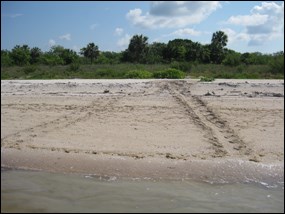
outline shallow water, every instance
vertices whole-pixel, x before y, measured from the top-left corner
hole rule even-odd
[[[65,174],[18,170],[11,170],[1,169],[1,212],[266,212],[284,212],[284,183],[277,183],[270,186],[264,183],[213,184],[188,180],[180,181],[168,181],[144,179],[118,179],[115,177],[102,177],[91,175]]]

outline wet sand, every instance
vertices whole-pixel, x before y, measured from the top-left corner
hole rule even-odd
[[[77,80],[11,80],[1,81],[1,166],[4,167],[41,170],[57,172],[87,173],[100,175],[141,178],[145,177],[173,179],[190,178],[217,181],[234,181],[247,179],[276,180],[284,181],[284,80],[217,80],[209,83],[196,80]]]

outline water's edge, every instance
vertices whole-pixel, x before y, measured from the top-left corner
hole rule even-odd
[[[122,178],[103,176],[88,174],[74,174],[52,173],[40,171],[20,170],[1,168],[1,211],[4,212],[284,212],[284,183],[277,183],[276,185],[270,186],[264,183],[257,183],[253,182],[245,183],[217,184],[194,181],[190,179],[186,180],[162,180],[146,178]]]

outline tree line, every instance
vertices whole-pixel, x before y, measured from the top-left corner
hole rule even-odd
[[[1,67],[8,66],[21,66],[39,64],[50,65],[89,64],[109,64],[130,63],[153,64],[164,64],[176,62],[182,66],[182,70],[186,71],[187,67],[183,69],[183,64],[191,63],[202,64],[223,64],[228,66],[249,65],[269,65],[273,67],[275,72],[281,73],[284,72],[284,52],[282,51],[271,54],[263,54],[258,52],[250,53],[240,53],[230,49],[226,48],[228,40],[228,36],[222,31],[218,31],[212,34],[211,43],[204,45],[198,42],[194,42],[189,39],[178,39],[170,40],[167,44],[158,42],[148,44],[148,37],[141,35],[134,35],[131,39],[127,49],[123,51],[119,52],[99,51],[98,46],[93,43],[89,43],[86,47],[81,48],[79,56],[75,51],[57,45],[51,47],[49,51],[43,52],[40,48],[36,47],[31,48],[27,45],[16,45],[11,51],[7,50],[1,50]]]

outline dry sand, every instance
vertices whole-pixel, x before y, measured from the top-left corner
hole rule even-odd
[[[190,178],[215,181],[256,180],[284,180],[284,80],[216,80],[210,83],[191,80],[75,80],[11,80],[1,81],[1,166],[62,172],[87,173],[100,175],[139,178]]]

